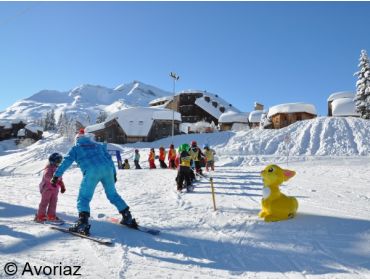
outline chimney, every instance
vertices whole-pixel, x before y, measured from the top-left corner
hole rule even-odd
[[[255,102],[254,105],[254,110],[259,110],[263,111],[264,107],[264,105],[257,102]]]

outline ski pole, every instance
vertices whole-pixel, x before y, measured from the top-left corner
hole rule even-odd
[[[216,207],[215,194],[213,182],[213,178],[211,176],[210,178],[211,188],[212,193],[213,207],[215,212],[217,210]]]

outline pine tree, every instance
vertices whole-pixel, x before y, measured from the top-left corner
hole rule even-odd
[[[360,70],[353,74],[359,77],[356,84],[356,94],[354,99],[357,112],[360,113],[361,117],[365,119],[370,119],[370,66],[368,56],[365,50],[361,50],[361,55],[359,60],[360,62],[358,66]]]
[[[54,109],[52,109],[49,115],[49,130],[53,130],[52,131],[56,130],[56,126],[55,113]]]

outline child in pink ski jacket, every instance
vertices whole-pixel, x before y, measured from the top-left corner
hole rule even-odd
[[[43,177],[41,182],[39,186],[41,195],[41,201],[35,219],[36,222],[53,221],[59,221],[59,219],[56,215],[56,211],[59,189],[60,187],[62,193],[64,193],[66,189],[61,177],[60,177],[55,185],[51,184],[50,180],[52,179],[53,175],[57,168],[60,164],[63,158],[59,153],[53,153],[49,158],[49,164],[45,167]]]

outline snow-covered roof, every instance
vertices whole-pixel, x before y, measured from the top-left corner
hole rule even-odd
[[[345,91],[341,91],[343,92],[336,92],[330,95],[327,101],[329,102],[335,100],[335,99],[344,98],[351,98],[353,99],[355,95],[354,93]]]
[[[177,112],[167,109],[161,109],[150,107],[137,107],[135,108],[130,108],[119,111],[112,114],[106,119],[106,122],[116,119],[118,123],[128,136],[147,136],[153,124],[154,120],[172,120],[173,117],[175,121],[181,122],[181,114]]]
[[[230,111],[223,113],[219,118],[219,122],[222,123],[236,123],[234,122],[243,123],[248,123],[249,113],[244,113],[232,111]]]
[[[332,115],[335,116],[360,116],[360,115],[356,110],[355,101],[354,103],[353,98],[338,98],[340,99],[335,99],[332,103]]]
[[[260,123],[262,118],[262,116],[264,112],[261,110],[257,110],[250,112],[249,117],[249,122],[252,123]]]
[[[85,130],[87,132],[92,132],[104,129],[105,127],[105,123],[103,122],[101,123],[100,123],[92,125],[86,127]]]
[[[173,96],[164,96],[166,97],[161,97],[153,100],[149,102],[149,106],[150,105],[157,103],[162,102],[168,101],[167,102],[173,99]]]
[[[17,132],[17,136],[19,137],[21,137],[25,136],[25,129],[21,129]]]
[[[0,126],[2,126],[6,129],[12,128],[12,124],[18,124],[22,122],[25,123],[27,122],[21,119],[0,119]]]
[[[316,115],[316,110],[314,105],[305,103],[285,103],[287,104],[282,104],[274,106],[269,108],[268,114],[268,118],[276,114],[281,113],[291,113],[304,112]]]
[[[43,128],[35,124],[31,123],[30,123],[26,125],[25,128],[26,129],[32,132],[37,134],[39,132],[37,131],[43,132]]]

